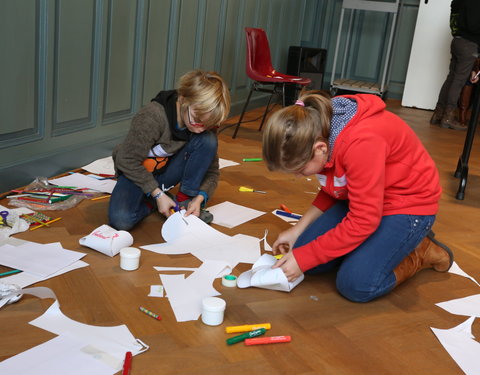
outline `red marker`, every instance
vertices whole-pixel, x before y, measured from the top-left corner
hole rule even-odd
[[[270,337],[265,337],[253,338],[245,339],[245,345],[254,345],[265,344],[280,343],[291,342],[291,336],[274,336]]]
[[[132,360],[132,354],[129,350],[129,352],[126,352],[125,359],[124,361],[122,375],[129,375],[130,373],[131,364]]]

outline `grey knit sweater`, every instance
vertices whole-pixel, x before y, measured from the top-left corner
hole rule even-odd
[[[174,154],[182,148],[187,142],[173,139],[166,114],[163,106],[156,102],[150,102],[137,113],[132,120],[131,127],[124,141],[113,149],[113,158],[116,170],[121,172],[142,189],[145,194],[150,193],[159,186],[152,173],[148,172],[142,164],[143,161],[152,147],[159,144],[166,152]],[[213,194],[218,184],[219,172],[219,168],[218,155],[216,155],[205,175],[201,185],[200,190],[205,192],[210,198]]]

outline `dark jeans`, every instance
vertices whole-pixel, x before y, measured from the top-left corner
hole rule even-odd
[[[325,272],[338,268],[336,283],[338,291],[349,300],[356,302],[366,302],[386,294],[392,290],[396,283],[396,279],[393,271],[396,267],[406,256],[410,254],[429,232],[435,220],[435,215],[424,216],[420,215],[390,215],[383,217],[377,230],[364,242],[358,248],[342,257],[338,258],[307,271],[307,273],[318,273]],[[348,202],[343,201],[336,204],[326,211],[304,231],[293,247],[298,247],[310,242],[334,227],[341,222],[348,212]]]
[[[217,152],[218,142],[216,135],[207,131],[199,134],[193,134],[191,140],[180,150],[176,154],[169,158],[168,164],[161,172],[154,175],[160,187],[164,186],[166,188],[180,184],[179,191],[189,196],[194,196],[198,195],[200,186],[208,169],[214,158]],[[112,193],[109,206],[109,225],[118,230],[129,230],[140,221],[156,209],[156,202],[151,198],[145,195],[142,189],[122,174],[118,178],[117,183]]]
[[[462,89],[465,84],[465,81],[469,79],[473,66],[478,54],[478,45],[475,43],[460,37],[454,37],[451,43],[451,58],[448,75],[440,91],[437,105],[444,107],[456,108],[459,97]]]

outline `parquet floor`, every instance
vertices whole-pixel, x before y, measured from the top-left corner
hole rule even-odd
[[[191,255],[162,255],[143,250],[139,270],[129,272],[120,270],[118,257],[111,258],[79,245],[79,239],[107,221],[108,200],[85,200],[73,209],[48,213],[62,219],[50,227],[18,234],[14,237],[42,243],[60,241],[64,248],[86,252],[84,259],[90,266],[36,284],[54,289],[64,314],[77,321],[100,326],[127,325],[132,333],[150,346],[150,350],[133,358],[132,375],[149,374],[333,374],[337,375],[382,374],[459,374],[463,373],[439,343],[429,327],[451,328],[464,321],[467,317],[453,315],[436,306],[435,303],[480,293],[480,289],[470,280],[454,275],[424,270],[384,298],[365,304],[351,303],[335,292],[335,273],[308,277],[290,293],[254,289],[228,289],[216,279],[214,286],[227,302],[224,325],[216,327],[205,326],[201,321],[177,323],[167,299],[147,297],[150,285],[159,284],[159,276],[152,266],[197,266],[201,263]],[[441,207],[434,229],[439,237],[454,250],[457,262],[468,274],[480,280],[480,152],[477,139],[471,158],[469,179],[464,202],[454,199],[459,182],[452,175],[463,146],[465,133],[430,126],[428,122],[431,112],[400,107],[397,101],[388,101],[389,109],[403,117],[417,133],[437,163],[443,188]],[[267,171],[263,163],[242,163],[242,157],[261,157],[261,133],[257,132],[258,121],[243,125],[236,140],[231,139],[232,128],[220,134],[219,157],[240,162],[239,166],[222,169],[220,184],[210,206],[226,200],[268,212],[283,203],[296,212],[303,212],[309,205],[317,188],[315,181]],[[53,338],[53,334],[32,326],[27,323],[42,314],[52,302],[25,295],[21,300],[0,310],[0,361]],[[292,335],[292,343],[265,346],[247,347],[242,344],[226,346],[224,326],[268,322],[273,325],[269,335]],[[239,233],[262,237],[266,228],[270,244],[289,225],[271,214],[267,214],[232,229],[213,226],[228,235]],[[163,242],[159,231],[164,220],[154,213],[131,232],[135,240],[134,246]],[[157,321],[138,311],[139,306],[145,306],[160,314],[164,320]],[[267,191],[267,195],[237,192],[240,184]],[[241,263],[233,272],[237,275],[251,267]],[[476,320],[473,327],[475,336],[480,338],[480,323]],[[260,111],[251,111],[249,118],[260,116]]]

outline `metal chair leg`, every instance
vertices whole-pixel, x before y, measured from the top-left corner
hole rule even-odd
[[[232,139],[235,139],[242,121],[248,105],[251,97],[254,90],[254,86],[252,86],[249,93],[246,101],[242,110],[242,112],[238,122],[235,128],[235,130],[232,136]]]
[[[262,120],[258,129],[258,131],[262,131],[261,130],[265,121],[266,116],[268,112],[269,107],[272,99],[275,94],[275,91],[273,91],[269,98],[269,100],[266,107]]]

